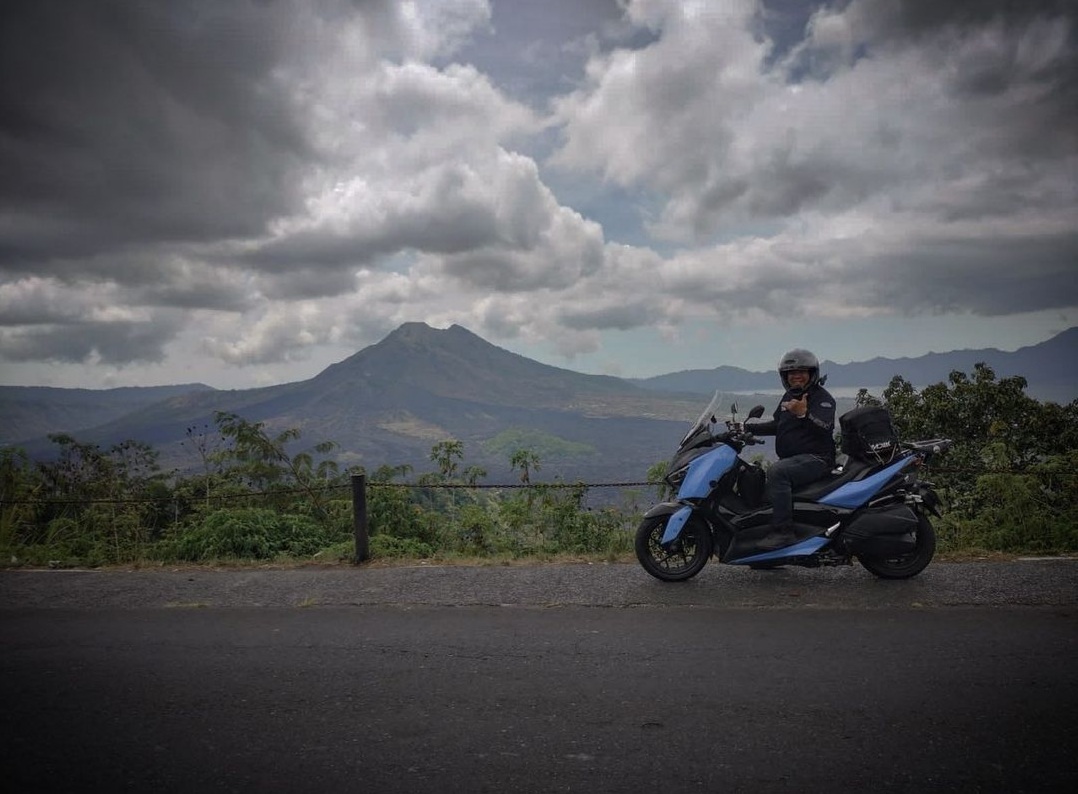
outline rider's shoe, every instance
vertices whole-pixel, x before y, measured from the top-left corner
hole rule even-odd
[[[779,549],[791,545],[796,542],[797,538],[795,534],[793,522],[787,521],[770,527],[770,532],[755,542],[755,546],[762,551],[769,551]]]

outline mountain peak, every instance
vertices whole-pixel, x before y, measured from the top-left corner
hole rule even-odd
[[[406,322],[400,324],[397,329],[391,331],[375,346],[406,344],[404,345],[425,344],[443,345],[458,340],[468,339],[473,343],[489,344],[486,340],[474,334],[463,326],[455,324],[451,325],[446,329],[436,329],[424,322]]]
[[[440,332],[423,322],[405,322],[385,336],[377,345],[412,342],[431,339]]]
[[[455,324],[445,329],[436,329],[422,322],[407,322],[398,327],[379,342],[328,368],[315,378],[326,388],[345,388],[355,391],[374,391],[398,399],[401,393],[417,394],[421,392],[446,398],[511,405],[564,406],[576,392],[603,393],[625,388],[626,382],[604,376],[586,375],[540,363],[492,344],[464,327]]]

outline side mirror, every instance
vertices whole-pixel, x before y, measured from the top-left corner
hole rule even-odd
[[[748,418],[753,419],[757,419],[763,416],[765,410],[763,405],[755,405],[751,410],[749,414]]]

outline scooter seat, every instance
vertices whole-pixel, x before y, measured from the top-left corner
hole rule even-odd
[[[876,468],[873,464],[851,458],[843,465],[838,473],[833,472],[818,480],[796,489],[793,495],[795,500],[804,501],[816,501],[837,488],[846,483],[859,480]]]

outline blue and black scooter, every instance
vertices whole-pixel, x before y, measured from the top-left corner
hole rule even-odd
[[[765,551],[754,545],[769,532],[771,505],[767,502],[763,468],[739,457],[745,447],[761,443],[737,417],[735,405],[721,432],[715,432],[721,395],[719,391],[682,440],[664,478],[677,498],[655,505],[645,515],[635,537],[635,551],[644,570],[662,581],[685,581],[699,573],[713,554],[723,563],[769,568],[785,565],[817,566],[851,564],[854,559],[877,577],[902,580],[919,574],[933,558],[936,540],[928,515],[938,516],[939,499],[931,484],[918,479],[919,466],[951,446],[951,440],[943,439],[900,443],[885,408],[860,407],[840,417],[845,462],[824,478],[794,491],[795,537],[787,547]],[[747,418],[761,418],[764,406],[755,406]]]

